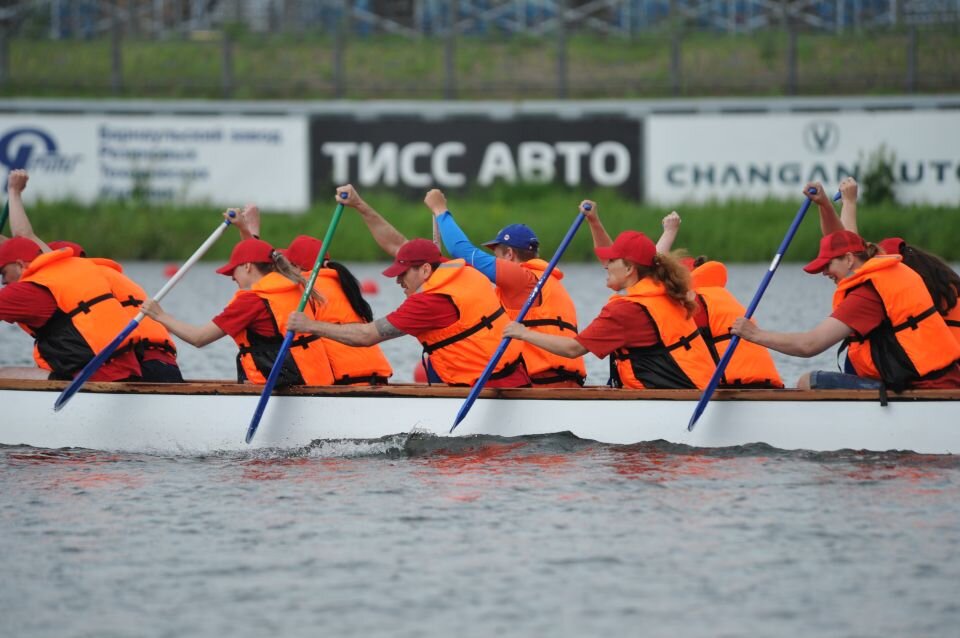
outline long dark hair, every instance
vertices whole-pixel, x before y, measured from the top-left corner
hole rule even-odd
[[[939,313],[945,313],[956,306],[960,289],[960,276],[941,258],[909,244],[904,244],[901,248],[903,263],[919,274],[923,280]]]
[[[328,260],[323,264],[336,272],[339,279],[341,288],[354,311],[360,316],[363,321],[368,323],[373,320],[373,314],[369,304],[362,295],[359,282],[346,266],[338,262]]]

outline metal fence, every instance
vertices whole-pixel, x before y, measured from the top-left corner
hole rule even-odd
[[[960,90],[960,0],[111,0],[38,0],[27,2],[0,1],[0,93],[7,95],[131,95],[167,97],[448,98],[614,97],[940,91]],[[148,53],[150,43],[181,43],[176,52]],[[299,67],[261,69],[256,55]],[[153,54],[171,58],[167,68],[148,63]],[[841,69],[817,53],[823,51],[847,64]]]

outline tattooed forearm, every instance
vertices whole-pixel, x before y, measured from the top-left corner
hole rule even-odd
[[[383,340],[392,339],[403,335],[404,333],[391,324],[386,318],[382,318],[375,320],[374,325],[378,334]]]

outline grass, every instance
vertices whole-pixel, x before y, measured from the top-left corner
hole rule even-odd
[[[32,205],[28,212],[37,234],[46,240],[69,239],[83,244],[90,254],[120,259],[182,260],[189,256],[222,220],[218,211],[208,208],[165,209],[134,202],[118,202],[87,206],[69,202],[42,202]],[[515,221],[529,224],[539,236],[545,258],[549,258],[573,222],[579,202],[584,197],[596,200],[602,220],[611,236],[625,229],[638,229],[658,238],[661,218],[670,211],[636,204],[615,192],[601,191],[585,194],[549,187],[497,188],[482,193],[450,197],[450,207],[464,231],[477,244],[493,237],[499,228]],[[799,206],[798,200],[692,205],[678,208],[684,222],[675,247],[731,262],[768,261],[777,249]],[[896,235],[953,261],[960,261],[960,247],[954,239],[960,235],[960,208],[891,205],[860,207],[860,232],[870,240]],[[275,246],[284,246],[299,233],[323,237],[335,204],[319,203],[304,215],[263,213],[262,235]],[[389,192],[364,192],[364,198],[408,237],[431,237],[431,215],[423,205]],[[331,248],[335,258],[347,261],[383,261],[386,257],[375,244],[358,215],[346,209]],[[789,261],[804,261],[816,254],[820,233],[816,210],[809,212],[786,256]],[[583,226],[564,257],[564,261],[589,261],[593,259],[590,232]],[[225,260],[237,236],[231,232],[208,252],[207,260]]]
[[[802,33],[797,37],[797,93],[804,94],[900,93],[907,89],[909,34],[901,29],[862,34]],[[680,96],[783,94],[786,88],[788,36],[776,30],[744,35],[697,32],[684,35],[680,41]],[[590,98],[664,97],[672,95],[671,45],[675,36],[669,32],[644,32],[633,38],[572,34],[567,41],[567,80],[569,97]],[[232,41],[233,83],[228,96],[245,99],[324,99],[335,95],[335,39],[328,35],[307,33],[299,37],[240,34]],[[458,97],[466,99],[554,98],[557,94],[557,42],[552,38],[463,36],[457,40],[454,69]],[[445,93],[445,43],[440,39],[380,35],[344,38],[344,79],[347,98],[441,99]],[[224,98],[222,41],[216,32],[207,40],[125,40],[122,45],[122,96],[168,98]],[[99,97],[113,95],[109,40],[65,41],[20,37],[11,39],[9,73],[0,94],[20,96]],[[960,90],[960,36],[955,30],[931,29],[917,33],[917,89],[923,91]]]

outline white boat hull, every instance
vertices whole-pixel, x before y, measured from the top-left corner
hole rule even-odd
[[[300,448],[318,440],[369,439],[416,431],[445,437],[468,391],[464,388],[428,388],[421,386],[394,386],[387,388],[301,388],[271,398],[254,441],[248,446],[243,439],[259,395],[259,388],[227,383],[192,383],[179,386],[91,383],[58,414],[51,408],[64,383],[43,381],[0,381],[3,415],[0,419],[0,444],[54,448],[71,447],[166,454],[199,454],[267,448]],[[568,431],[581,438],[618,445],[659,440],[699,447],[723,447],[762,443],[778,448],[828,451],[844,449],[903,450],[933,454],[960,453],[960,393],[949,391],[910,392],[881,407],[875,392],[816,392],[755,390],[718,391],[692,433],[685,428],[700,394],[694,391],[627,391],[598,388],[579,390],[485,390],[454,435],[463,436],[482,434],[510,437]]]

